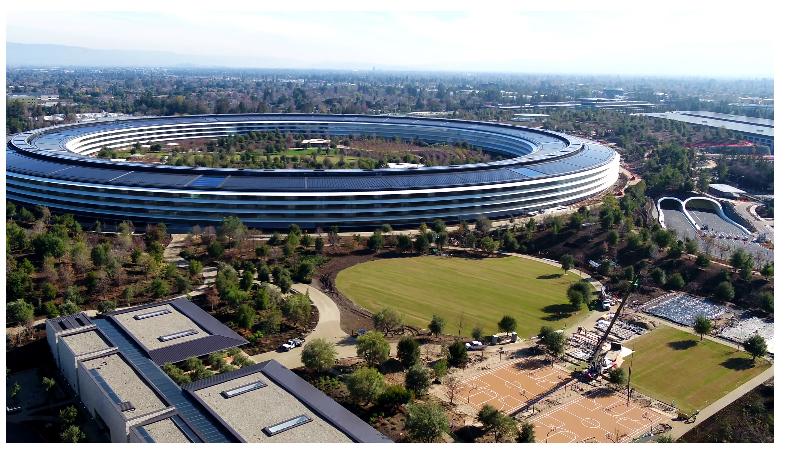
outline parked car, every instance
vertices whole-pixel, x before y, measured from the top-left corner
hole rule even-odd
[[[482,342],[475,340],[473,340],[473,341],[465,343],[465,347],[470,351],[475,351],[482,350],[485,346]]]
[[[283,344],[279,347],[279,351],[283,352],[287,352],[296,347],[288,342]]]
[[[303,339],[299,338],[293,338],[295,339],[291,339],[287,342],[295,347],[299,347],[303,345],[304,341]]]

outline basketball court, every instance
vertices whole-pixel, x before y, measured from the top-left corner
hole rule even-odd
[[[563,403],[529,419],[535,427],[536,442],[558,442],[562,443],[583,442],[625,442],[633,440],[650,431],[660,423],[671,423],[671,417],[665,413],[642,406],[632,399],[629,405],[624,395],[605,389],[597,389],[592,392],[574,396]]]
[[[458,402],[464,402],[479,411],[485,404],[489,404],[502,411],[509,414],[521,408],[528,402],[570,381],[570,375],[561,370],[545,365],[541,360],[527,362],[516,361],[499,366],[488,372],[479,374],[462,382],[461,386],[456,397]]]

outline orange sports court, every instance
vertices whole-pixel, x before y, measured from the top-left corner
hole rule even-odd
[[[633,399],[629,403],[624,395],[606,388],[595,388],[575,382],[567,372],[547,365],[540,360],[510,362],[483,373],[473,376],[462,382],[456,396],[456,402],[467,404],[477,411],[487,403],[508,414],[518,414],[533,404],[537,412],[528,419],[535,427],[537,442],[615,442],[630,441],[650,431],[660,424],[670,422],[671,418],[668,414],[643,406]]]

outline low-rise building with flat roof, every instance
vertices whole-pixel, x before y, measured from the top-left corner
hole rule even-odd
[[[257,443],[294,442],[387,442],[387,438],[311,385],[275,361],[272,360],[195,382],[184,387],[192,396],[229,429],[239,441]]]
[[[108,318],[118,325],[141,347],[145,350],[150,358],[160,365],[182,361],[190,357],[199,357],[214,352],[246,344],[246,340],[187,299],[179,298],[166,301],[118,310],[108,313]]]
[[[115,352],[86,359],[79,362],[78,374],[80,399],[90,413],[96,418],[97,422],[108,429],[112,442],[126,442],[130,427],[151,417],[174,409],[156,391],[125,359],[116,349]]]
[[[320,391],[274,360],[209,377],[181,388],[160,368],[163,363],[177,362],[245,344],[246,340],[186,299],[174,299],[115,311],[93,320],[83,313],[46,320],[48,342],[57,365],[90,414],[107,430],[112,442],[386,442],[390,440]]]

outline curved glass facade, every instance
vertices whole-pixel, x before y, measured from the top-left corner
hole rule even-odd
[[[451,222],[476,219],[479,215],[495,218],[515,216],[528,211],[573,203],[603,192],[615,183],[619,170],[619,155],[608,147],[552,132],[492,123],[420,118],[368,116],[266,114],[260,115],[196,116],[134,119],[62,126],[16,135],[7,144],[7,198],[24,204],[41,205],[86,217],[144,222],[165,222],[175,227],[218,224],[224,216],[236,215],[252,227],[283,228],[295,222],[305,228],[336,226],[344,228],[373,227],[385,222],[398,227],[417,225],[438,218]],[[116,147],[189,138],[212,138],[261,130],[300,133],[317,137],[344,136],[372,136],[451,144],[462,142],[504,155],[505,159],[487,163],[402,170],[267,170],[213,169],[105,161],[88,156],[104,147]]]

